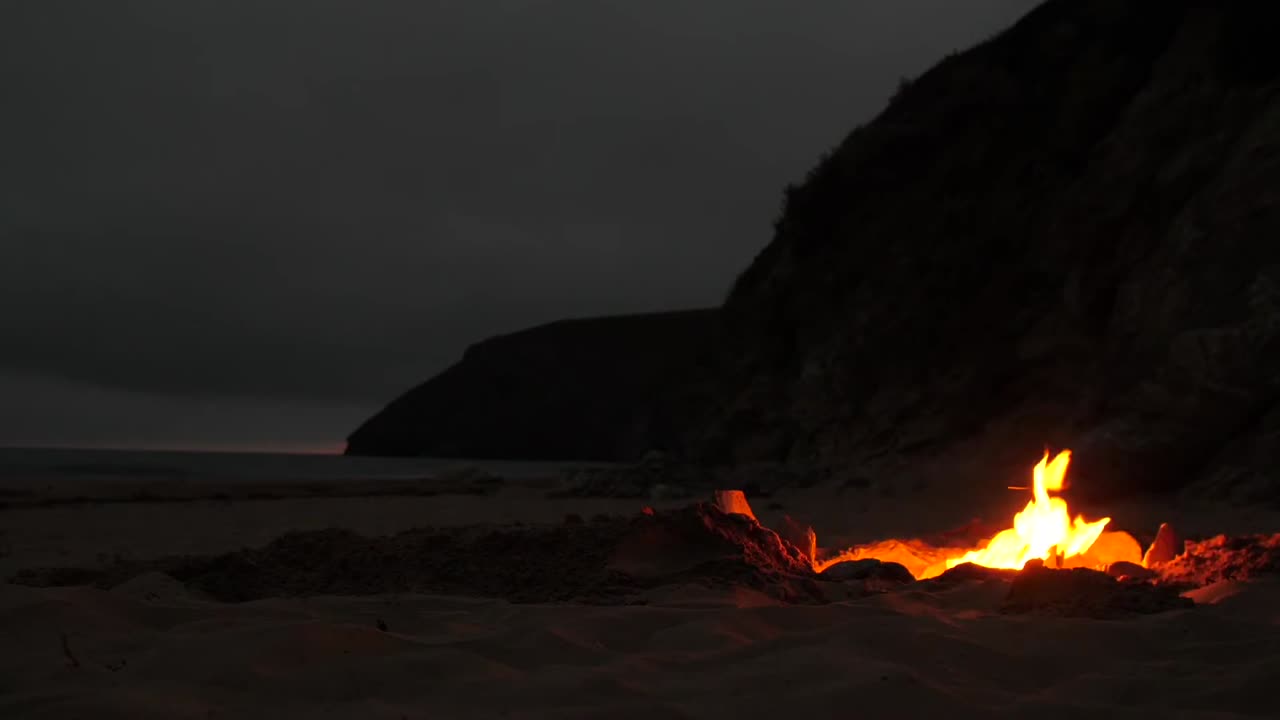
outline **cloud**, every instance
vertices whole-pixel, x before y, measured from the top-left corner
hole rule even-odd
[[[157,449],[196,448],[247,451],[341,452],[343,445],[333,428],[350,426],[363,418],[364,408],[290,401],[157,395],[0,371],[0,396],[5,398],[4,412],[0,414],[0,447],[141,447]]]
[[[83,383],[188,397],[270,397],[371,408],[452,362],[470,341],[559,317],[712,305],[767,240],[784,184],[802,176],[818,155],[882,106],[900,76],[918,74],[945,53],[991,35],[1033,5],[1027,1],[788,2],[418,1],[339,2],[335,0],[70,2],[27,0],[0,6],[0,87],[7,102],[0,121],[0,216],[0,323],[6,339],[0,367]]]

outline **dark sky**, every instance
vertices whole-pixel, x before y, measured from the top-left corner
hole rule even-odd
[[[7,0],[0,13],[0,444],[283,449],[339,447],[347,431],[390,398],[454,361],[467,344],[494,334],[564,317],[713,305],[766,241],[786,183],[800,178],[823,151],[881,109],[900,77],[917,75],[944,55],[995,34],[1035,4],[1030,0],[848,0],[838,1],[682,0]]]

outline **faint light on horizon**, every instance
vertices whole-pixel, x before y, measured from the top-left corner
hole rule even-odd
[[[257,454],[338,456],[344,454],[347,445],[343,442],[332,444],[288,444],[192,443],[160,443],[140,444],[118,443],[52,444],[43,444],[36,446],[10,446],[9,449],[52,450],[72,450],[127,452],[225,453],[230,454]]]

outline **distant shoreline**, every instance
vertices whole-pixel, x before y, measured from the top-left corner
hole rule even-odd
[[[167,447],[68,445],[53,445],[25,446],[0,444],[0,452],[16,451],[21,452],[81,452],[140,453],[186,455],[226,455],[309,456],[344,456],[345,443],[325,448],[282,447],[277,449],[227,446],[185,447]]]

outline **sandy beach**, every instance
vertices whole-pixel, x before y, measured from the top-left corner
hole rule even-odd
[[[0,336],[0,720],[482,720],[1280,719],[1280,42],[1280,3],[1150,0],[827,3],[59,2],[0,2]]]
[[[781,716],[946,717],[1273,717],[1273,685],[1280,676],[1280,586],[1272,582],[1224,583],[1198,592],[1195,608],[1120,619],[1063,618],[999,613],[1008,583],[984,579],[946,587],[903,586],[853,590],[822,582],[822,601],[788,602],[750,583],[703,583],[694,577],[642,587],[621,601],[510,602],[510,598],[422,593],[280,597],[226,603],[160,572],[146,572],[109,587],[0,585],[0,716],[28,718],[437,718],[732,718]],[[509,483],[489,494],[47,503],[31,502],[2,509],[5,577],[32,567],[91,567],[175,555],[209,555],[262,546],[288,531],[345,528],[375,538],[418,527],[515,528],[534,534],[585,518],[635,516],[646,506],[674,510],[691,501],[546,497],[556,480]],[[978,513],[927,490],[886,499],[870,491],[819,487],[781,492],[755,503],[766,526],[788,513],[862,541],[930,530]],[[1118,510],[1127,517],[1151,516],[1241,532],[1280,527],[1280,521],[1266,511],[1169,505]]]
[[[164,583],[146,578],[116,590],[3,588],[3,711],[6,717],[215,718],[273,717],[456,718],[761,718],[792,714],[811,717],[1149,717],[1273,717],[1280,639],[1275,631],[1277,588],[1260,587],[1217,606],[1124,622],[993,617],[973,609],[987,600],[967,592],[949,596],[890,595],[817,607],[784,607],[747,593],[732,597],[677,593],[648,607],[513,606],[500,601],[422,596],[269,600],[231,606],[195,601]]]

